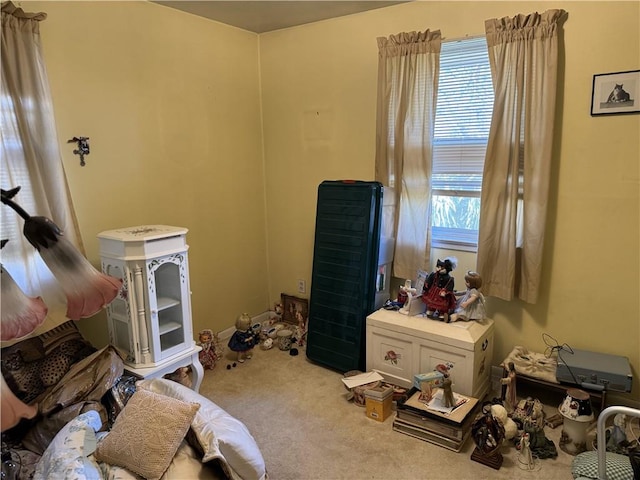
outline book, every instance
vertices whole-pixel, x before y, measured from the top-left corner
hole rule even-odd
[[[475,408],[469,413],[463,422],[459,424],[455,424],[431,417],[406,409],[398,409],[396,412],[396,418],[406,424],[446,437],[450,439],[459,441],[463,439],[465,435],[469,432],[479,410],[479,403]]]
[[[392,426],[393,430],[411,436],[415,438],[435,444],[456,452],[459,452],[470,435],[470,430],[467,431],[460,440],[455,440],[421,428],[419,428],[414,425],[407,423],[396,417],[393,422]]]
[[[398,411],[403,409],[412,411],[421,415],[458,426],[464,421],[471,412],[478,404],[478,399],[457,394],[454,395],[454,399],[458,399],[455,406],[447,411],[437,407],[439,401],[426,403],[420,400],[421,392],[415,387],[411,389],[405,402],[398,402],[397,407]],[[435,389],[434,400],[442,397],[442,389]]]

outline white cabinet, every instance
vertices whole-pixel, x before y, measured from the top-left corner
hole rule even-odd
[[[492,319],[486,319],[482,322],[475,321],[446,323],[419,316],[409,316],[382,309],[375,312],[367,317],[366,334],[366,366],[368,371],[374,370],[380,373],[388,382],[405,387],[412,387],[414,374],[432,372],[438,364],[449,364],[453,366],[450,370],[454,391],[464,395],[481,398],[489,391],[493,348],[494,323]]]
[[[193,338],[186,234],[188,229],[162,225],[148,225],[106,231],[98,234],[103,272],[123,280],[123,286],[117,298],[107,307],[110,341],[123,355],[125,364],[135,368],[145,368],[162,366],[183,357],[196,348]]]

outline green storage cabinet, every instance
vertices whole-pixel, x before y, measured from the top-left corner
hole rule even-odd
[[[363,370],[365,366],[365,349],[366,317],[375,310],[377,269],[379,253],[383,188],[379,182],[353,181],[323,181],[318,188],[316,224],[308,326],[307,356],[311,361],[343,373],[352,370]]]

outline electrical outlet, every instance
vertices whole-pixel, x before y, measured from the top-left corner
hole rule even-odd
[[[298,282],[298,293],[302,293],[302,294],[306,293],[306,284],[305,280],[301,279],[299,279]]]

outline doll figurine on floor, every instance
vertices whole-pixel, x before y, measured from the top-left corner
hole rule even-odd
[[[229,340],[228,345],[229,349],[237,354],[237,361],[242,364],[247,359],[252,358],[252,351],[257,342],[256,334],[251,327],[251,317],[246,313],[242,313],[237,319],[235,324],[236,330]]]
[[[212,369],[216,366],[217,360],[221,357],[220,352],[218,349],[218,336],[210,329],[205,329],[199,332],[199,340],[197,344],[203,349],[199,353],[199,360],[204,369]]]
[[[456,304],[456,300],[454,292],[454,277],[449,274],[457,265],[457,259],[453,257],[448,257],[443,260],[438,259],[435,270],[428,275],[423,288],[422,295],[422,299],[426,305],[428,317],[437,318],[441,320],[448,321],[448,317],[454,311]]]
[[[464,292],[456,292],[456,296],[461,296],[457,303],[454,313],[450,317],[450,321],[454,322],[458,320],[476,320],[481,321],[486,317],[485,302],[484,295],[479,291],[482,284],[482,277],[477,272],[469,271],[465,274],[465,282],[468,289]]]

